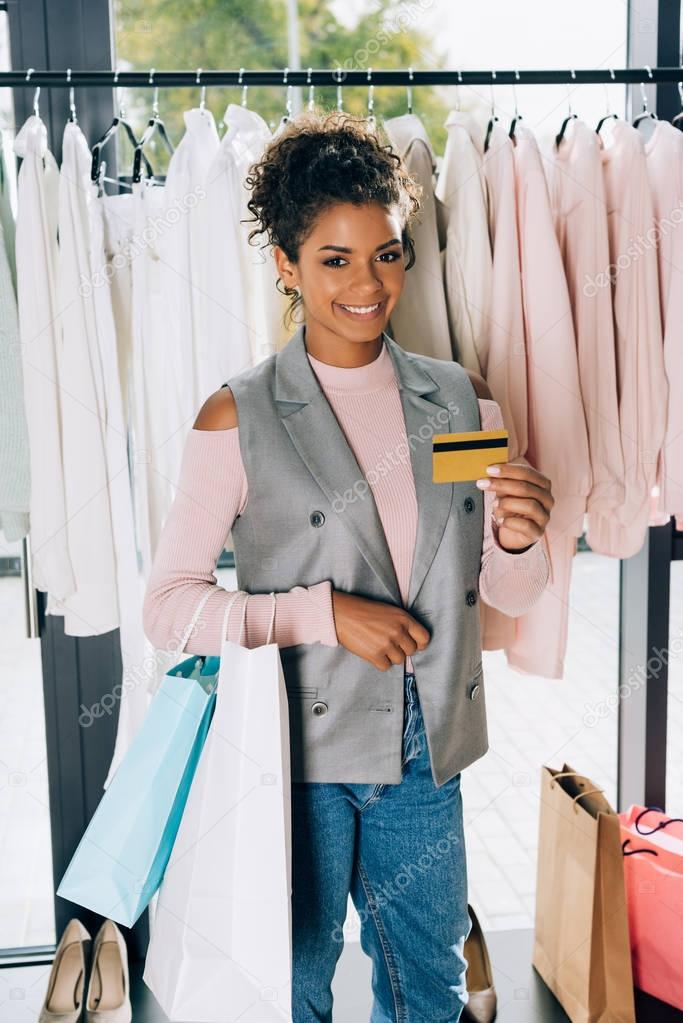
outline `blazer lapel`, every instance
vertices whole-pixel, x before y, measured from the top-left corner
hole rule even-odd
[[[439,390],[439,385],[419,363],[385,332],[384,337],[395,368],[400,391],[418,506],[418,525],[406,608],[411,608],[437,552],[449,517],[454,491],[454,483],[433,484],[433,434],[459,431],[461,415],[458,407],[449,408],[425,396]]]
[[[304,325],[302,325],[276,357],[275,378],[275,399],[283,425],[303,461],[349,532],[364,558],[382,583],[393,602],[403,606],[398,582],[383,528],[372,492],[309,362],[304,341]],[[432,433],[457,431],[456,412],[422,396],[438,389],[438,383],[388,335],[384,333],[399,385],[418,503],[418,527],[409,591],[408,607],[413,603],[436,553],[448,518],[453,494],[453,484],[432,484]]]

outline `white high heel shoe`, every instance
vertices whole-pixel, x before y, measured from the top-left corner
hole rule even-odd
[[[131,1023],[132,1017],[129,988],[129,975],[127,951],[125,940],[116,924],[110,920],[105,920],[96,937],[94,947],[85,1008],[87,1023]]]
[[[85,975],[85,961],[84,942],[92,940],[89,932],[77,918],[73,918],[66,927],[56,950],[48,982],[47,992],[38,1019],[38,1023],[77,1023],[81,1015]]]

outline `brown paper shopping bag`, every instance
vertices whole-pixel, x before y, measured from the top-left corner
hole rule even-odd
[[[590,780],[565,764],[560,772],[546,766],[542,770],[533,965],[562,1005],[573,1023],[635,1023],[635,1010],[619,818],[602,793]]]

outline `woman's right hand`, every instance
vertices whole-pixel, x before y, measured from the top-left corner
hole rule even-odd
[[[393,664],[401,664],[405,657],[425,648],[429,643],[431,636],[428,630],[402,608],[383,602],[358,596],[341,591],[332,590],[332,600],[336,631],[339,643],[352,652],[363,658],[380,670],[385,671]]]

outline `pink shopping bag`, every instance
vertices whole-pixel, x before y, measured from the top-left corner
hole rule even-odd
[[[683,821],[668,818],[662,811],[632,805],[629,810],[619,814],[626,886],[634,986],[683,1011],[683,853]]]

